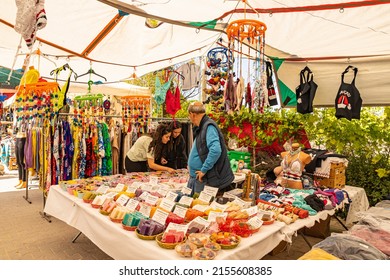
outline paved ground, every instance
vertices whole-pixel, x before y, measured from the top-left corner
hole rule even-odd
[[[43,198],[42,193],[36,184],[31,187],[26,194],[26,190],[16,190],[13,186],[17,185],[18,181],[16,174],[0,176],[0,260],[108,260],[113,259],[102,251],[84,235],[80,236],[75,243],[71,242],[78,232],[76,229],[51,216],[51,224],[40,214],[43,208]],[[299,234],[294,240],[291,246],[283,246],[276,251],[283,251],[277,254],[268,254],[262,259],[275,260],[295,260],[311,249]],[[332,220],[330,228],[334,231],[340,231],[341,227]],[[312,245],[322,240],[321,238],[307,237]],[[25,198],[27,197],[31,205]]]

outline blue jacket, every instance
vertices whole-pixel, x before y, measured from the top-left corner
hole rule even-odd
[[[227,154],[227,149],[225,143],[224,137],[217,124],[211,119],[205,115],[202,119],[199,126],[195,132],[195,143],[196,147],[199,157],[204,165],[201,170],[206,175],[202,178],[205,184],[213,187],[217,187],[221,189],[228,187],[234,179],[234,175],[232,170],[230,164]],[[213,162],[213,159],[208,158],[210,155],[206,140],[206,135],[208,131],[209,126],[213,126],[217,130],[221,152],[218,158],[214,160],[215,164],[214,164],[207,170],[204,169],[209,161]],[[218,153],[218,147],[215,153]]]

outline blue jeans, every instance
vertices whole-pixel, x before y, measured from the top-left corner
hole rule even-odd
[[[199,193],[204,189],[205,183],[198,180],[196,178],[190,177],[188,182],[187,187],[191,189],[192,190],[191,195],[192,197],[194,194],[195,193]]]

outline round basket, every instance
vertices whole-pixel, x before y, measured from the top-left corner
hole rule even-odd
[[[102,210],[99,210],[100,213],[104,215],[108,216],[110,213],[101,209]]]
[[[100,208],[101,206],[102,205],[95,204],[91,204],[92,207],[96,209]]]
[[[240,241],[239,242],[230,244],[218,244],[220,245],[222,249],[233,249],[237,247],[239,245]]]
[[[124,218],[117,219],[110,217],[110,220],[115,223],[121,223],[123,219]]]
[[[153,235],[149,236],[143,235],[139,233],[138,228],[135,231],[135,232],[138,238],[142,239],[143,240],[155,240],[155,239],[157,235]]]
[[[88,203],[94,202],[93,201],[93,199],[83,199],[83,202]]]
[[[124,225],[122,222],[122,226],[125,230],[130,231],[135,231],[137,228],[137,226],[130,226]]]
[[[263,221],[263,225],[268,225],[273,224],[275,220],[273,219],[270,219],[266,220],[261,220]]]
[[[157,243],[161,248],[168,249],[175,249],[176,245],[177,245],[186,241],[186,236],[184,236],[184,238],[181,242],[173,243],[165,243],[161,241],[163,234],[163,233],[159,234],[158,234],[155,239]]]

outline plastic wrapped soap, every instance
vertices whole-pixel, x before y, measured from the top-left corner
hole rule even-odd
[[[192,257],[192,252],[197,249],[197,246],[194,244],[187,242],[186,243],[182,243],[175,246],[175,250],[180,256],[185,257]]]
[[[216,256],[216,252],[210,249],[202,247],[197,249],[192,252],[192,256],[194,259],[201,260],[211,260],[215,258]]]

